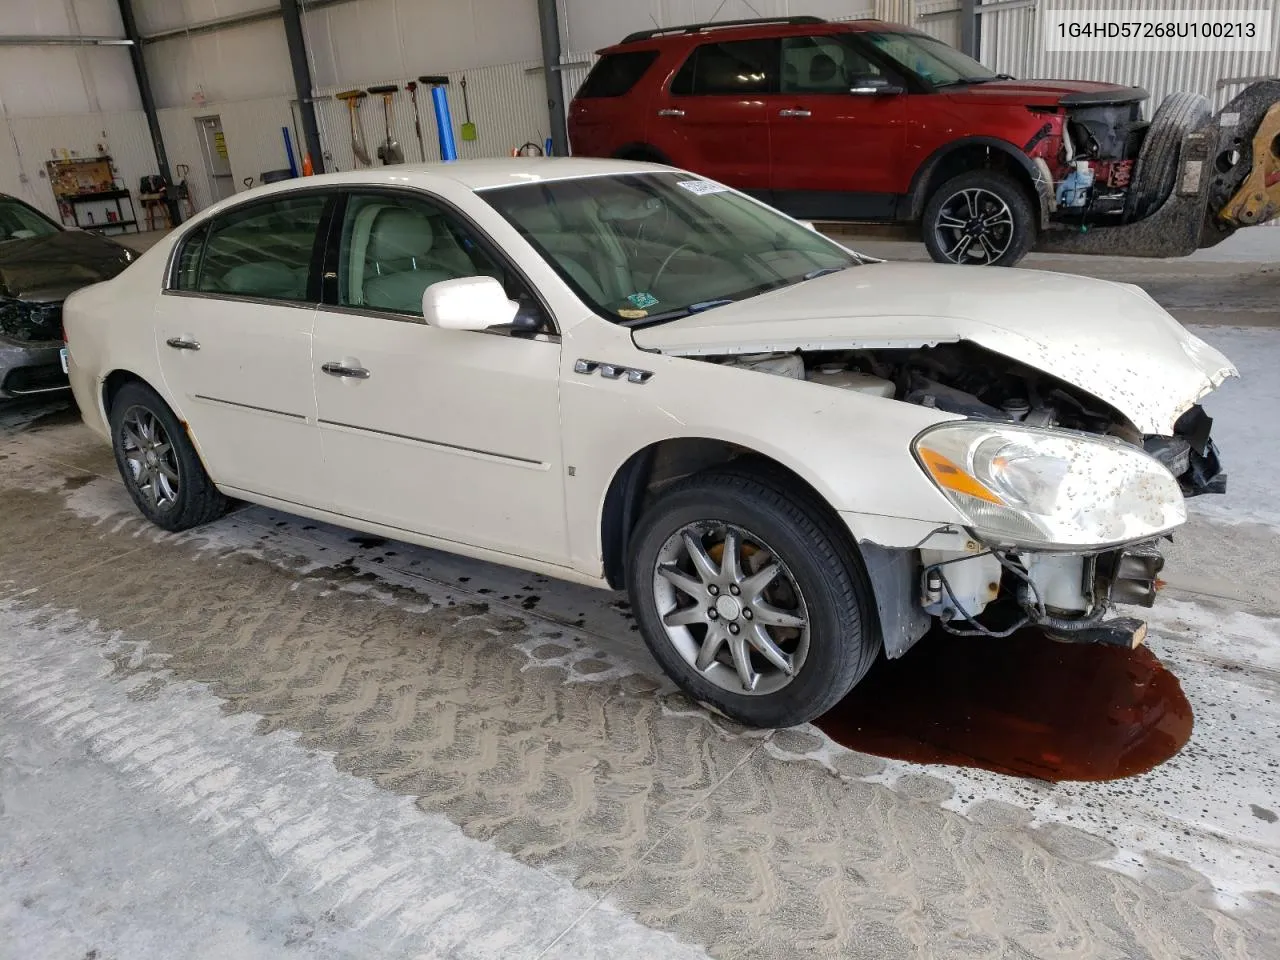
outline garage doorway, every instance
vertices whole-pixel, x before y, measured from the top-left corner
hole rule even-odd
[[[225,138],[219,115],[195,118],[206,168],[209,172],[210,190],[214,203],[233,195],[236,191]]]

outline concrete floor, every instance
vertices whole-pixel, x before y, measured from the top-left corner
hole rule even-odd
[[[974,770],[885,759],[841,748],[814,727],[768,733],[741,730],[705,713],[670,687],[635,636],[624,599],[246,506],[199,532],[166,535],[140,520],[119,483],[111,456],[63,402],[0,408],[0,956],[39,958],[540,957],[550,958],[1275,957],[1280,943],[1280,517],[1272,495],[1280,453],[1280,335],[1245,309],[1200,332],[1236,358],[1245,376],[1209,401],[1233,484],[1227,498],[1193,504],[1193,520],[1174,545],[1149,644],[1179,679],[1196,715],[1189,745],[1151,773],[1107,783],[1049,783]]]

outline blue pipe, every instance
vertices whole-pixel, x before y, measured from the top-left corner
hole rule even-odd
[[[435,112],[441,159],[445,161],[457,160],[458,156],[450,110],[447,95],[447,89],[443,86],[432,86],[431,93]]]
[[[293,177],[297,178],[299,174],[298,168],[296,163],[289,130],[288,126],[282,126],[282,130],[288,163],[289,168]]]

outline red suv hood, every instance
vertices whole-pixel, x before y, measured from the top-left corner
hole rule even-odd
[[[1009,104],[1014,102],[1031,106],[1057,106],[1063,98],[1072,95],[1084,95],[1081,99],[1097,102],[1136,102],[1146,98],[1146,93],[1140,89],[1102,82],[1067,80],[995,80],[946,90],[947,95],[952,99],[964,102],[981,101]]]

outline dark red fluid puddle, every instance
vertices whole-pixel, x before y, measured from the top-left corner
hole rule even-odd
[[[913,762],[959,765],[1054,782],[1111,780],[1146,772],[1177,754],[1190,737],[1194,715],[1176,677],[1145,646],[1134,650],[1055,642],[1037,631],[1026,630],[1006,639],[959,638],[934,630],[899,660],[881,659],[849,696],[815,723],[838,743],[859,751]]]

